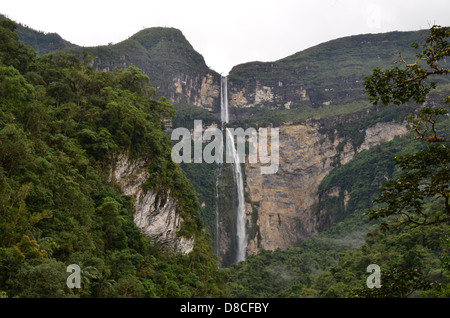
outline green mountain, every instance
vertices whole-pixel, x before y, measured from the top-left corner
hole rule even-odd
[[[194,189],[178,165],[173,164],[170,156],[172,143],[165,131],[165,125],[174,115],[173,105],[165,99],[156,99],[154,90],[149,85],[149,78],[134,66],[115,72],[96,71],[84,61],[66,53],[38,56],[32,48],[19,42],[19,35],[13,31],[17,25],[4,19],[0,25],[0,297],[202,297],[227,296],[227,289],[200,215],[200,206]],[[81,285],[69,286],[68,280],[73,263],[79,268],[78,275]]]
[[[39,56],[47,54],[56,51],[72,47],[76,47],[76,45],[64,40],[61,36],[56,33],[45,33],[41,31],[37,31],[21,24],[19,22],[17,27],[16,32],[19,36],[21,42],[32,47],[36,52]],[[0,21],[5,20],[7,16],[0,14]]]
[[[295,123],[302,122],[309,118],[322,118],[345,114],[355,113],[371,106],[364,90],[364,79],[371,74],[373,69],[378,67],[382,69],[402,66],[399,53],[408,62],[413,63],[416,59],[417,50],[411,47],[411,43],[421,43],[427,35],[427,30],[408,32],[394,32],[358,35],[332,40],[307,49],[277,61],[269,62],[254,62],[237,65],[229,72],[229,92],[230,103],[234,117],[240,125],[270,124],[279,125],[285,122]],[[441,85],[449,83],[448,78],[440,78]]]
[[[17,149],[31,156],[32,166],[20,160],[11,173],[11,160],[3,156],[5,198],[21,204],[6,203],[11,218],[26,207],[25,221],[19,222],[13,238],[5,236],[0,256],[2,269],[13,268],[18,274],[11,279],[1,275],[0,289],[11,295],[27,296],[25,281],[45,270],[49,273],[69,260],[81,261],[100,269],[104,279],[113,281],[108,296],[122,295],[122,286],[135,284],[135,295],[158,296],[219,296],[225,274],[229,274],[228,287],[234,297],[345,297],[355,295],[355,288],[364,288],[367,264],[376,263],[391,271],[396,268],[422,266],[424,277],[446,283],[448,278],[439,265],[439,259],[445,251],[438,240],[448,229],[444,226],[418,231],[380,233],[377,223],[370,222],[363,214],[379,192],[380,186],[396,174],[391,157],[420,148],[406,132],[405,117],[417,107],[413,103],[400,108],[372,106],[364,91],[364,80],[377,66],[383,69],[401,65],[399,54],[412,63],[416,52],[410,44],[424,41],[427,31],[356,35],[330,41],[273,62],[253,62],[234,66],[228,77],[228,95],[232,127],[275,127],[280,129],[280,168],[276,174],[261,176],[258,166],[244,164],[248,243],[248,259],[223,271],[212,270],[216,261],[210,250],[212,244],[204,235],[210,231],[221,264],[229,265],[233,244],[234,204],[236,197],[231,167],[225,164],[218,179],[219,199],[216,192],[217,166],[204,164],[182,165],[183,172],[167,158],[171,145],[161,124],[171,122],[171,127],[192,127],[193,119],[203,119],[205,126],[218,122],[220,107],[220,75],[207,67],[203,58],[189,43],[181,31],[171,28],[152,28],[143,30],[120,43],[95,47],[74,46],[55,35],[46,35],[22,27],[21,41],[35,47],[40,55],[54,50],[55,54],[35,59],[23,46],[16,47],[24,60],[4,59],[4,83],[11,78],[21,85],[15,93],[4,97],[0,126],[4,143],[0,145],[21,145]],[[42,194],[66,206],[71,197],[60,197],[56,190],[65,188],[48,176],[39,183],[36,176],[49,174],[47,160],[56,165],[60,153],[76,160],[65,165],[84,172],[75,181],[76,192],[86,203],[86,220],[56,218],[61,226],[69,228],[68,222],[74,222],[77,233],[95,228],[97,232],[78,246],[66,246],[73,241],[73,233],[67,230],[62,237],[46,218],[48,211],[57,210],[53,204],[43,208],[38,198]],[[158,218],[168,220],[177,215],[183,220],[181,228],[150,229],[147,236],[138,235],[139,227],[152,213],[130,217],[139,207],[135,203],[147,200],[159,208],[149,223],[158,224]],[[441,102],[450,90],[449,78],[443,78],[427,102],[432,105]],[[82,296],[97,296],[104,281],[94,280],[91,290]],[[130,267],[110,273],[113,264],[121,263],[122,256]],[[216,204],[220,213],[220,235],[216,236]],[[29,236],[25,222],[39,219]],[[158,117],[157,113],[174,111],[177,117]],[[90,255],[81,253],[79,247],[91,246]],[[147,109],[143,100],[150,96],[153,104]],[[101,256],[93,264],[87,260],[96,253]],[[50,264],[45,256],[51,254],[58,263]],[[20,99],[26,100],[26,109],[20,109]],[[148,90],[148,79],[158,93]],[[83,188],[94,189],[93,194],[82,192]],[[170,109],[163,95],[175,106]],[[167,252],[166,247],[173,247],[177,253]],[[197,242],[190,254],[193,236]],[[76,61],[69,53],[78,57],[85,62]],[[93,211],[101,214],[98,220]],[[14,264],[7,261],[14,256]],[[91,60],[84,52],[92,54]]]
[[[74,47],[64,51],[80,56],[84,50],[96,56],[92,64],[95,69],[105,71],[112,71],[116,68],[126,68],[131,65],[139,67],[144,73],[150,77],[152,86],[157,88],[158,96],[164,96],[175,103],[186,103],[204,107],[212,110],[216,108],[218,93],[210,93],[214,101],[205,101],[209,97],[203,96],[205,100],[201,101],[201,94],[208,94],[205,84],[210,86],[219,83],[219,74],[209,69],[205,63],[204,59],[191,45],[186,39],[180,30],[172,28],[160,28],[156,27],[142,30],[122,42],[105,46],[91,47]],[[202,89],[207,91],[201,93]]]

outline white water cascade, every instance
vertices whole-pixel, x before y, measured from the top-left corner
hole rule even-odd
[[[236,186],[238,203],[236,217],[236,234],[237,238],[236,243],[236,247],[235,262],[237,263],[246,259],[247,240],[245,224],[246,222],[246,216],[244,196],[243,175],[241,169],[241,164],[239,160],[239,157],[234,144],[234,138],[230,130],[226,129],[226,150],[229,155],[231,153],[234,182]],[[222,130],[223,128],[223,123],[228,123],[229,119],[228,108],[227,83],[227,77],[222,76],[221,81],[221,112]],[[217,241],[218,239],[218,222],[216,225],[217,229]],[[218,214],[216,217],[217,223],[218,221]]]
[[[228,123],[229,119],[228,108],[228,103],[227,84],[227,77],[222,76],[221,79],[221,119],[222,123]],[[223,124],[222,127],[223,129]]]

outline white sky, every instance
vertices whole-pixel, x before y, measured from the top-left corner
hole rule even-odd
[[[237,64],[253,61],[275,61],[317,44],[340,37],[357,34],[427,29],[434,24],[450,26],[450,0],[444,0],[265,0],[167,0],[149,1],[129,0],[125,1],[113,0],[106,1],[82,0],[73,1],[51,0],[16,0],[10,1],[0,0],[0,12],[12,19],[40,31],[57,33],[70,42],[84,46],[94,46],[120,42],[142,29],[147,27],[160,26],[174,27],[180,29],[196,51],[203,55],[208,66],[216,71],[225,75]]]

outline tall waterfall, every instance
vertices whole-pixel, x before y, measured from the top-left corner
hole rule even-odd
[[[234,139],[230,130],[226,129],[226,150],[228,154],[231,154],[234,180],[236,186],[238,203],[236,217],[236,247],[235,262],[237,263],[246,259],[247,240],[245,224],[246,222],[246,216],[244,195],[243,176],[241,169],[241,164],[239,160],[239,157],[234,144]],[[221,113],[222,129],[223,127],[223,123],[228,123],[229,119],[228,108],[227,77],[222,76],[221,81]],[[217,232],[216,239],[218,240],[219,233]],[[218,221],[218,214],[215,219]],[[216,223],[217,229],[218,231],[218,226]]]
[[[227,77],[222,76],[221,79],[221,119],[222,123],[228,123],[229,119],[228,108],[228,102],[227,83]],[[223,124],[222,127],[223,129]]]

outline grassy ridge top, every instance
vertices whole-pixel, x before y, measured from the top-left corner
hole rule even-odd
[[[113,66],[120,66],[125,63],[135,65],[151,76],[151,79],[155,78],[159,79],[162,74],[166,74],[175,68],[189,69],[208,72],[209,70],[202,55],[196,52],[180,30],[173,28],[154,27],[142,30],[127,39],[116,44],[112,44],[104,46],[88,47],[75,47],[69,50],[73,53],[79,54],[84,50],[94,54],[101,61],[98,66],[100,67],[106,64]]]
[[[251,125],[279,125],[284,123],[304,121],[308,118],[327,118],[332,116],[356,113],[371,107],[364,89],[364,79],[372,74],[373,69],[378,68],[384,69],[403,66],[400,55],[409,63],[414,63],[418,50],[412,48],[411,43],[424,43],[428,30],[407,32],[392,32],[377,34],[369,34],[350,36],[329,41],[296,53],[283,59],[271,62],[253,62],[237,65],[231,71],[228,77],[233,86],[243,88],[248,92],[256,91],[259,86],[269,87],[275,96],[274,101],[264,102],[250,109],[236,109],[235,114],[240,124]],[[308,100],[299,101],[298,94],[298,88],[305,89]],[[450,82],[447,78],[439,78],[439,86],[447,89]],[[289,101],[293,101],[288,110],[283,105]]]

